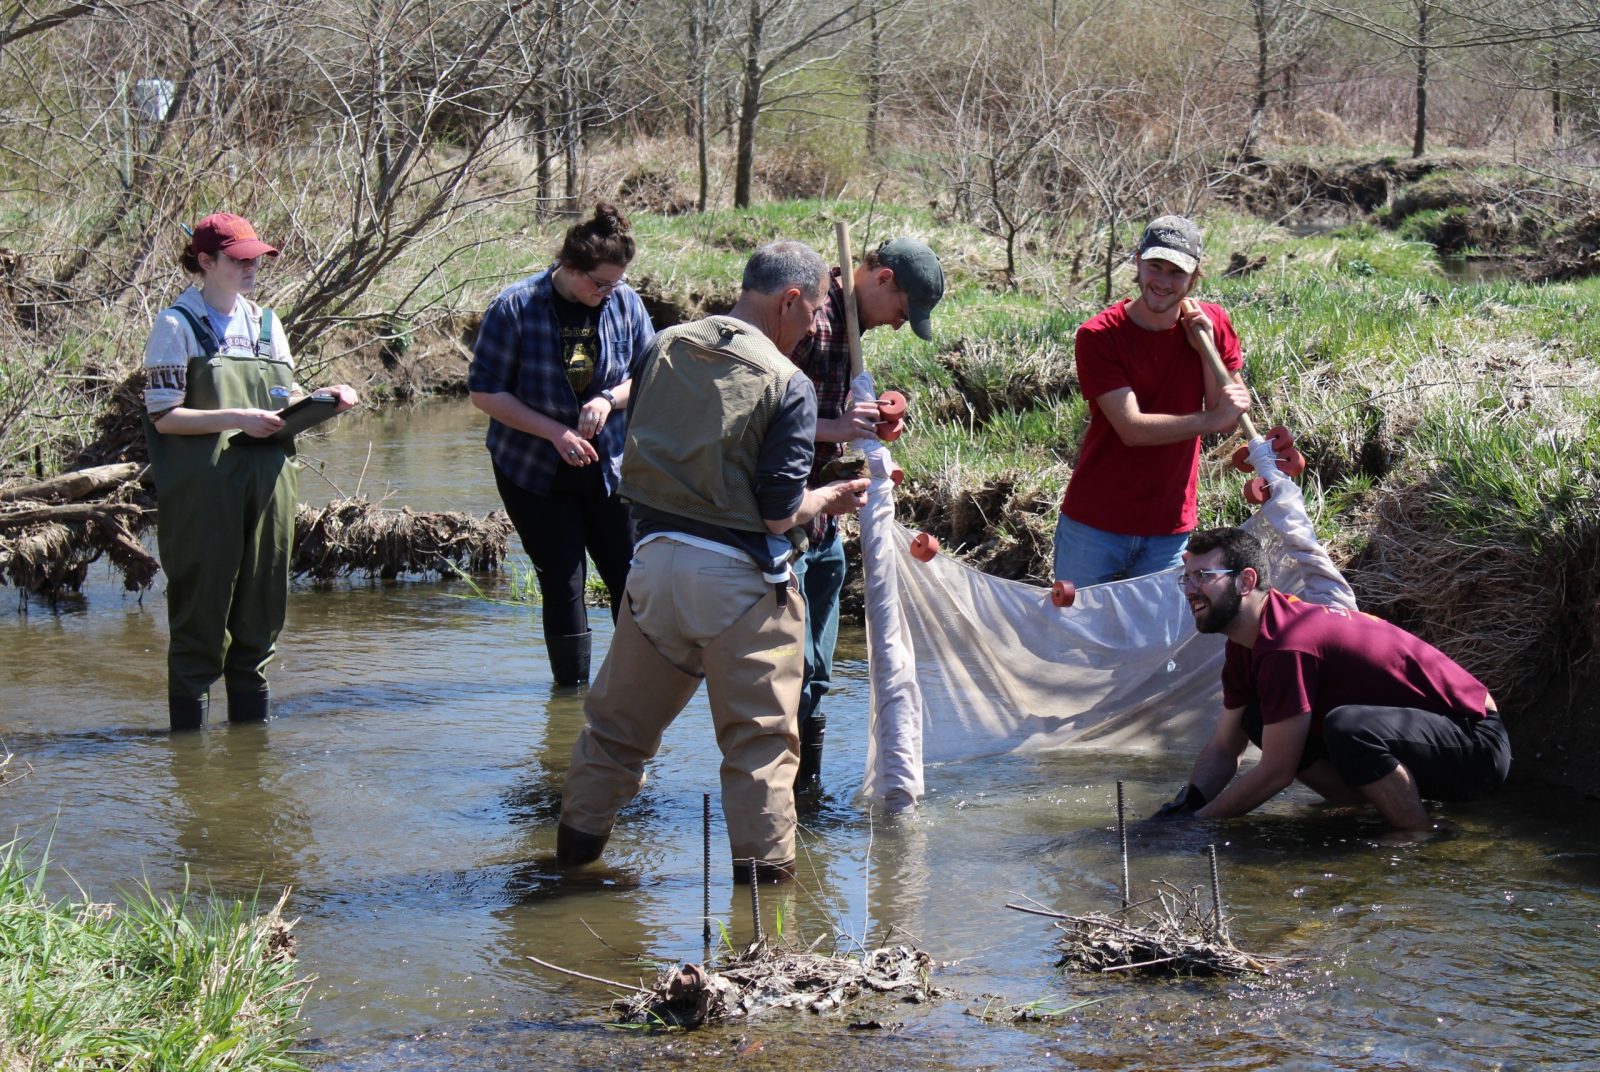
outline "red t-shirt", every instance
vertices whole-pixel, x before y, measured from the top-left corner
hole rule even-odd
[[[1200,437],[1158,446],[1130,447],[1124,443],[1098,405],[1098,398],[1109,392],[1130,387],[1142,413],[1185,415],[1201,410],[1204,400],[1203,359],[1191,346],[1181,323],[1163,332],[1139,327],[1126,313],[1127,299],[1086,321],[1078,330],[1074,349],[1081,393],[1089,401],[1090,423],[1060,511],[1076,521],[1104,531],[1135,536],[1171,535],[1191,531],[1197,522],[1196,498]],[[1225,311],[1213,303],[1200,303],[1213,324],[1216,347],[1229,371],[1242,367],[1240,342]]]
[[[1259,700],[1263,725],[1287,720],[1309,710],[1312,714],[1312,732],[1319,734],[1324,716],[1333,709],[1350,704],[1416,708],[1475,721],[1484,718],[1488,691],[1481,682],[1433,646],[1392,624],[1368,614],[1301,601],[1272,589],[1267,596],[1259,634],[1252,649],[1228,640],[1222,677],[1224,707],[1240,708]]]

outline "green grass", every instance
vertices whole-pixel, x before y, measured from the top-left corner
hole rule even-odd
[[[50,900],[45,891],[46,863],[30,864],[23,859],[24,847],[14,842],[0,852],[0,1067],[165,1072],[303,1070],[292,1051],[296,1018],[307,984],[295,980],[292,961],[274,946],[274,935],[282,933],[277,908],[261,915],[259,905],[196,897],[187,890],[167,899],[142,888],[122,906]]]

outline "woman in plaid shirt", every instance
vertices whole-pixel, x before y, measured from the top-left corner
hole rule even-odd
[[[486,441],[501,497],[535,569],[541,596],[545,642],[555,683],[575,686],[589,678],[590,638],[584,601],[587,551],[608,589],[615,618],[627,575],[634,534],[627,508],[617,495],[630,389],[655,332],[640,297],[625,283],[625,269],[637,252],[628,221],[613,205],[600,202],[591,218],[571,227],[552,266],[503,290],[485,311],[467,380],[473,403],[491,417]]]

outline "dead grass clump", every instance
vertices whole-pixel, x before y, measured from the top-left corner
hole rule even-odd
[[[1591,416],[1600,393],[1600,368],[1544,345],[1512,343],[1459,355],[1444,351],[1412,366],[1388,402],[1400,459],[1391,475],[1366,494],[1351,526],[1365,534],[1361,551],[1346,569],[1362,607],[1418,632],[1484,682],[1504,708],[1534,700],[1570,654],[1591,649],[1597,636],[1595,559],[1600,550],[1600,482],[1594,462],[1600,451]]]
[[[819,1014],[839,1009],[866,993],[902,993],[906,1001],[926,1001],[946,993],[928,982],[933,963],[927,953],[902,945],[887,946],[856,956],[827,956],[809,952],[775,950],[765,942],[757,942],[733,959],[712,970],[693,964],[663,970],[653,985],[613,1004],[618,1023],[687,1028],[747,1017],[773,1008],[803,1009]]]
[[[940,358],[951,375],[952,392],[932,403],[932,414],[939,419],[982,424],[998,413],[1022,411],[1051,405],[1077,391],[1075,361],[1071,342],[1056,338],[1011,338],[962,338]]]
[[[1063,915],[1010,905],[1013,909],[1054,916],[1063,935],[1058,941],[1063,952],[1057,966],[1077,971],[1101,974],[1119,972],[1183,976],[1267,974],[1286,960],[1238,950],[1228,933],[1228,918],[1202,907],[1199,887],[1186,891],[1166,882],[1157,882],[1155,896],[1110,915]]]
[[[1345,570],[1362,608],[1414,630],[1485,683],[1502,708],[1513,709],[1536,698],[1576,637],[1586,637],[1592,645],[1597,625],[1592,613],[1574,622],[1567,608],[1594,584],[1581,582],[1581,574],[1591,571],[1596,547],[1562,543],[1540,548],[1518,539],[1461,538],[1434,511],[1432,500],[1445,493],[1443,475],[1435,472],[1418,480],[1390,483],[1373,490],[1365,505],[1367,539],[1361,555]]]
[[[676,170],[641,164],[629,172],[618,184],[617,197],[629,213],[641,212],[672,216],[694,211],[697,204],[697,192],[692,190]]]
[[[1045,581],[1050,572],[1056,509],[1067,475],[1058,466],[1039,473],[1005,472],[978,483],[967,483],[971,476],[956,468],[942,473],[932,480],[915,480],[897,493],[897,513],[902,524],[935,534],[946,547],[983,572],[1009,579]]]
[[[480,519],[461,512],[415,512],[406,507],[394,512],[360,498],[338,499],[319,509],[301,504],[296,515],[294,573],[323,583],[339,576],[360,573],[391,580],[403,574],[442,575],[455,569],[472,574],[496,570],[506,556],[512,525],[504,513],[497,510]]]

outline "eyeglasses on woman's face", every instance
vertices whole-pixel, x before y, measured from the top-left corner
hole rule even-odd
[[[613,280],[605,280],[598,278],[590,272],[584,271],[582,273],[598,292],[610,292],[627,281],[626,274],[621,274]]]

